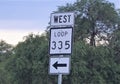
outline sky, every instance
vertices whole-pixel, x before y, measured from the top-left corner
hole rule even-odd
[[[48,25],[48,24],[50,20],[50,14],[57,10],[58,6],[62,6],[67,4],[65,3],[73,3],[77,0],[0,0],[0,40],[3,40],[10,44],[16,45],[19,42],[23,40],[23,37],[31,33],[38,34],[39,34],[43,33]],[[120,8],[120,0],[108,0],[110,1],[114,3],[115,3],[116,7],[119,8]]]

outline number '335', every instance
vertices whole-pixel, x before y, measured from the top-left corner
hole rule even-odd
[[[69,49],[70,47],[70,41],[64,41],[66,42],[61,41],[55,42],[57,41],[52,41],[52,50],[59,49],[60,49],[60,50],[64,48],[65,49]]]

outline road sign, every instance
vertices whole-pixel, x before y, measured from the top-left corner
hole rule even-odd
[[[49,42],[50,46],[49,49],[50,47],[49,51],[50,49],[50,55],[62,55],[67,54],[68,55],[72,53],[72,36],[73,28],[71,27],[64,27],[60,28],[51,28],[50,31],[50,44]]]
[[[52,74],[69,74],[70,70],[70,58],[68,57],[50,57],[49,69],[49,73]]]
[[[72,12],[69,12],[65,13],[52,13],[51,16],[51,23],[50,21],[51,25],[52,26],[60,26],[65,25],[63,26],[70,25],[74,25],[74,13]]]

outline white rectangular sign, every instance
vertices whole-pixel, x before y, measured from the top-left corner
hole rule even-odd
[[[70,72],[70,58],[68,57],[61,57],[63,58],[57,57],[51,57],[49,63],[49,73],[52,74],[69,74]]]
[[[50,31],[50,43],[49,41],[50,47],[49,45],[50,50],[49,48],[50,51],[50,53],[49,51],[50,55],[64,55],[65,54],[70,55],[72,52],[72,36],[73,28],[71,27],[64,27],[60,28],[51,28]]]
[[[74,13],[72,12],[67,12],[65,13],[52,13],[51,16],[51,21],[50,22],[51,26],[62,26],[63,25],[64,26],[69,25],[71,25],[69,26],[74,25]]]

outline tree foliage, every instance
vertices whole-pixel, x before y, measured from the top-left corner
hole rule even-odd
[[[27,36],[25,41],[18,44],[16,47],[14,53],[15,51],[14,57],[7,66],[7,69],[11,72],[13,77],[12,84],[36,84],[41,83],[39,84],[44,84],[48,81],[42,79],[46,79],[47,73],[46,74],[47,70],[46,67],[48,67],[48,58],[47,60],[48,54],[47,50],[48,48],[48,42],[45,36],[41,36],[41,38],[39,35],[35,35],[31,34],[32,35]]]
[[[74,47],[73,54],[71,57],[71,68],[70,75],[66,76],[63,76],[63,84],[105,84],[119,84],[120,76],[120,70],[119,72],[120,66],[115,62],[114,55],[114,51],[110,47],[106,46],[101,46],[93,47],[95,46],[90,46],[83,41],[77,41],[74,43]],[[49,67],[48,60],[49,62],[48,51],[48,41],[46,38],[46,36],[30,35],[29,35],[24,42],[19,43],[16,47],[14,52],[16,52],[14,54],[6,66],[6,70],[10,72],[11,77],[9,83],[10,81],[10,84],[51,84],[56,84],[57,82],[57,76],[50,76],[48,73]]]
[[[73,4],[68,4],[65,6],[60,6],[57,12],[66,12],[71,11],[75,12],[76,19],[75,20],[75,39],[77,40],[81,39],[79,40],[84,40],[86,37],[89,41],[90,39],[90,45],[95,46],[96,46],[96,42],[98,38],[99,41],[103,40],[105,41],[109,41],[108,40],[111,36],[111,32],[112,32],[117,28],[120,23],[120,19],[117,12],[116,11],[114,7],[114,4],[111,3],[107,1],[103,0],[78,0]],[[97,39],[96,38],[97,36]]]
[[[9,78],[8,73],[5,69],[4,67],[6,64],[6,60],[8,60],[12,54],[13,52],[12,53],[13,46],[9,44],[8,45],[5,41],[1,40],[0,43],[0,84],[9,84]]]
[[[109,46],[114,50],[115,60],[117,64],[120,64],[120,60],[119,62],[120,58],[120,30],[119,29],[112,34],[113,35],[110,42]]]
[[[0,43],[0,62],[4,61],[5,59],[9,58],[12,53],[12,49],[13,49],[12,45],[6,43],[5,41],[1,40]]]
[[[119,70],[118,72],[119,68],[117,65],[114,60],[114,52],[110,49],[109,48],[104,46],[94,47],[89,46],[82,42],[76,42],[75,45],[74,53],[72,57],[72,68],[70,78],[71,76],[71,84],[116,84],[120,83],[119,81],[120,77]]]

